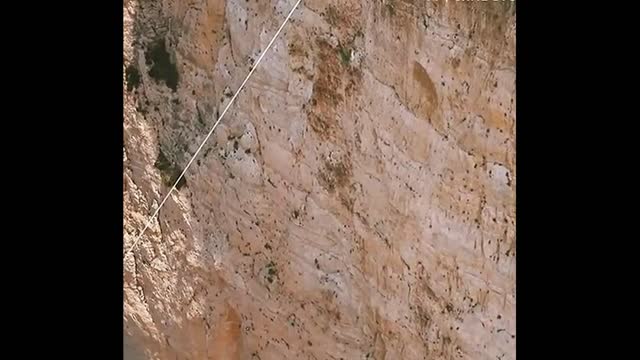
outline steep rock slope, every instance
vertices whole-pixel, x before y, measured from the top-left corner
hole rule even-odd
[[[515,15],[513,2],[457,2],[405,0],[304,0],[272,48],[132,254],[124,259],[125,332],[153,359],[515,359]],[[124,0],[124,165],[125,249],[129,246],[205,136],[293,5],[295,0]]]

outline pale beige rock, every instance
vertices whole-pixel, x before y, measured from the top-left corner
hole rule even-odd
[[[511,2],[446,2],[398,0],[304,0],[186,175],[186,184],[171,196],[132,254],[124,259],[125,331],[149,359],[515,359],[515,13]],[[124,236],[127,249],[166,193],[171,172],[184,167],[290,9],[295,0],[168,0],[160,1],[130,0],[124,4],[124,65],[139,68],[141,83],[129,92],[124,78]],[[180,77],[175,91],[150,75],[149,49],[156,38],[163,39]],[[166,164],[158,161],[161,148]]]

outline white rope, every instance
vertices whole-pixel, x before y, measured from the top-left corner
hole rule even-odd
[[[251,69],[249,73],[231,99],[215,123],[190,160],[165,197],[148,220],[144,228],[136,238],[132,246],[124,253],[124,258],[133,251],[142,236],[149,227],[152,221],[158,213],[176,187],[207,141],[213,133],[223,117],[247,82],[259,64],[266,53],[270,48],[288,21],[299,4],[303,0],[298,0],[287,16],[284,21],[258,59],[255,64]]]

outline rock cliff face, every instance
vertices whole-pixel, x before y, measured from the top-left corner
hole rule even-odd
[[[515,359],[515,4],[509,1],[470,2],[411,0],[304,0],[270,50],[132,254],[124,258],[124,330],[149,359]],[[124,242],[127,249],[208,132],[296,0],[124,0]]]

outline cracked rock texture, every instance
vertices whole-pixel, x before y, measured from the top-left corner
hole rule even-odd
[[[515,4],[511,2],[455,2],[412,0],[304,0],[270,50],[132,253],[124,258],[124,326],[127,339],[149,359],[515,359]],[[296,1],[292,0],[124,0],[124,245],[127,249],[183,169]]]

